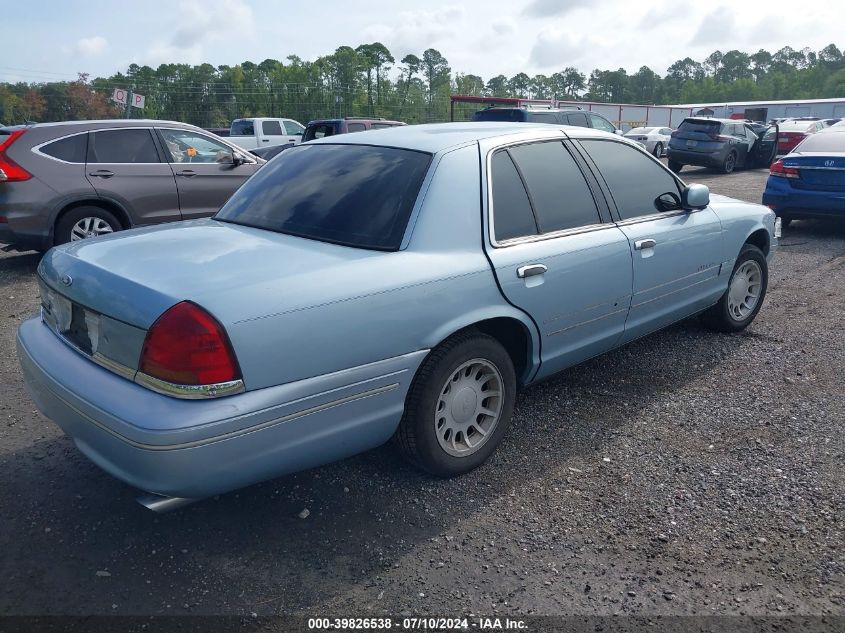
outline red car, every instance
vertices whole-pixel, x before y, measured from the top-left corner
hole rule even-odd
[[[790,153],[796,146],[808,136],[817,132],[825,128],[826,124],[820,120],[811,121],[805,120],[787,120],[779,123],[778,146],[777,154],[781,155]]]

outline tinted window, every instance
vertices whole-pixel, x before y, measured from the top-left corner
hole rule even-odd
[[[230,130],[230,136],[254,136],[254,128],[253,121],[249,120],[237,120],[232,123]]]
[[[613,133],[615,130],[614,126],[608,121],[601,116],[590,112],[589,116],[592,122],[593,128]]]
[[[431,159],[428,153],[374,146],[317,144],[297,146],[284,152],[257,172],[226,204],[217,215],[217,219],[317,240],[364,248],[383,250],[398,250],[406,225]]]
[[[518,173],[507,151],[500,151],[494,154],[492,161],[491,179],[493,203],[494,231],[496,240],[501,241],[537,233],[537,228],[526,191]]]
[[[400,124],[392,123],[373,123],[370,125],[370,129],[383,129],[391,127],[396,127]]]
[[[303,140],[311,140],[333,135],[335,131],[334,125],[330,123],[324,123],[320,124],[316,124],[308,127],[305,132]]]
[[[565,124],[570,125],[584,127],[589,127],[588,119],[585,113],[581,112],[578,112],[565,115],[561,115],[562,119]]]
[[[289,135],[301,135],[305,128],[299,124],[293,121],[284,121],[285,132]]]
[[[802,142],[796,149],[796,151],[803,152],[845,152],[845,133],[841,132],[834,132],[830,131],[812,135]]]
[[[361,123],[349,123],[347,126],[348,132],[352,133],[353,132],[358,132],[366,130],[365,124]]]
[[[679,126],[678,130],[682,132],[698,132],[706,134],[719,134],[721,127],[721,123],[717,121],[685,120]]]
[[[479,111],[473,114],[472,121],[491,121],[516,122],[525,121],[526,113],[518,109],[493,108]]]
[[[600,221],[597,209],[589,188],[577,164],[561,142],[544,142],[510,148],[510,152],[525,180],[541,234],[598,223]]]
[[[537,113],[529,113],[529,120],[533,122],[541,123],[558,124],[558,119],[556,114],[549,112],[541,112]]]
[[[88,163],[160,163],[151,132],[146,129],[126,129],[94,132],[90,133],[91,141]]]
[[[86,157],[88,138],[88,134],[78,134],[66,138],[57,140],[42,147],[40,151],[45,154],[60,160],[73,163],[84,163]]]
[[[274,136],[282,135],[283,133],[281,125],[279,121],[262,121],[262,133],[265,135],[276,135]]]
[[[677,182],[662,166],[637,149],[613,141],[581,140],[580,142],[592,158],[606,181],[617,207],[622,220],[656,213],[661,210],[656,203],[657,198],[668,191],[679,197],[680,192]]]

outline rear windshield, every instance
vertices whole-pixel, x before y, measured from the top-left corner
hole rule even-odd
[[[782,131],[799,131],[803,132],[808,130],[812,126],[816,123],[812,121],[785,121],[779,124],[779,129]]]
[[[679,127],[679,131],[686,132],[700,132],[706,134],[711,134],[718,133],[721,128],[721,122],[717,121],[708,121],[684,120]]]
[[[809,136],[793,151],[800,152],[845,152],[845,132],[823,132]]]
[[[298,146],[284,152],[265,166],[238,191],[217,214],[216,219],[302,237],[354,247],[378,250],[398,250],[410,215],[431,160],[430,154],[415,151],[376,146],[316,144]]]
[[[473,114],[472,121],[488,121],[511,122],[520,122],[525,120],[525,112],[517,109],[490,109],[479,111]]]
[[[230,129],[230,136],[254,136],[255,133],[254,128],[254,124],[252,120],[234,120]]]

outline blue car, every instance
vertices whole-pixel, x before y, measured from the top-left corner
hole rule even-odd
[[[829,128],[809,136],[789,154],[772,164],[763,197],[763,204],[775,211],[785,227],[794,219],[836,217],[845,218],[845,126]]]
[[[695,314],[716,331],[733,332],[747,327],[764,304],[769,261],[776,249],[774,213],[762,206],[711,195],[703,185],[687,185],[652,156],[621,137],[593,129],[539,124],[456,123],[402,127],[326,138],[289,149],[259,170],[213,218],[131,230],[51,249],[38,266],[42,314],[21,324],[16,344],[26,383],[39,409],[63,428],[84,454],[112,475],[156,496],[145,498],[151,508],[172,506],[353,455],[391,440],[411,461],[435,476],[460,475],[480,465],[499,446],[510,421],[517,389]]]

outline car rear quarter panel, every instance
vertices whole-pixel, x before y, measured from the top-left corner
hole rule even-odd
[[[379,257],[365,259],[340,271],[322,301],[315,305],[226,324],[248,389],[262,388],[370,363],[424,349],[430,349],[456,331],[483,320],[509,316],[523,324],[537,342],[532,320],[503,299],[482,247],[479,158],[477,143],[434,157],[433,175],[409,224],[405,249]],[[534,348],[532,356],[539,359],[539,350]]]
[[[774,237],[774,228],[775,214],[764,206],[742,202],[725,196],[711,195],[711,206],[722,222],[723,235],[724,255],[723,259],[728,273],[732,268],[733,264],[743,246],[752,235],[761,231],[765,231],[765,239],[767,246],[764,251],[769,259],[776,249],[777,243]]]

